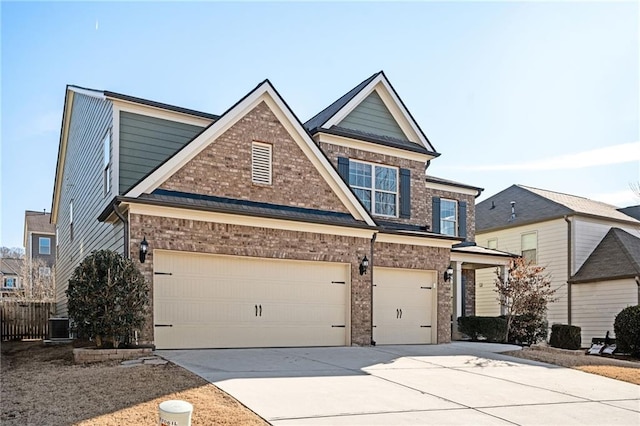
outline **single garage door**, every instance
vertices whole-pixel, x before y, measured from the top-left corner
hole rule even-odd
[[[155,345],[159,349],[313,346],[341,346],[348,343],[349,264],[213,255],[155,250],[154,255],[154,309]]]
[[[437,275],[434,271],[374,267],[374,341],[378,344],[425,344],[436,343],[436,313],[434,309],[436,305],[436,289]]]

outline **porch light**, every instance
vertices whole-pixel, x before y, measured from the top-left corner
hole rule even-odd
[[[444,275],[444,281],[446,282],[450,281],[453,276],[453,269],[450,264],[449,267],[445,270]]]
[[[139,257],[141,263],[144,263],[145,261],[148,250],[149,245],[147,241],[145,236],[141,242],[140,244]]]
[[[365,255],[361,262],[359,266],[359,269],[360,275],[364,275],[366,272],[369,266],[369,261]]]

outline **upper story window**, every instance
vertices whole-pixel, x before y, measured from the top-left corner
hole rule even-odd
[[[3,278],[3,282],[2,284],[4,288],[17,288],[18,286],[18,278],[16,277],[5,277]]]
[[[497,238],[493,238],[488,240],[487,247],[490,249],[497,249],[498,247],[498,242]]]
[[[51,253],[51,239],[47,237],[39,237],[39,254],[44,255],[50,255]]]
[[[51,276],[51,268],[49,267],[39,267],[39,276],[42,278],[47,278]]]
[[[354,191],[356,195],[368,210],[374,214],[383,216],[398,217],[398,169],[391,167],[351,160],[349,162],[349,185]]]
[[[111,186],[111,177],[110,160],[111,142],[111,138],[109,132],[108,132],[103,141],[103,187],[104,195],[106,195],[110,192]]]
[[[537,232],[529,232],[531,233],[521,234],[521,256],[531,263],[537,263]]]
[[[442,234],[447,235],[453,236],[457,236],[457,230],[458,206],[457,201],[453,200],[441,199],[440,202],[440,229]]]
[[[258,142],[252,142],[252,182],[257,184],[272,185],[272,145]]]

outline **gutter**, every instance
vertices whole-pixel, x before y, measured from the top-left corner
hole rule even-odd
[[[572,222],[568,215],[566,215],[562,218],[567,222],[568,227],[567,228],[567,296],[568,300],[567,305],[567,321],[570,326],[572,323],[572,285],[571,281],[572,263],[572,228],[571,226]]]
[[[130,255],[129,244],[129,223],[127,218],[120,211],[117,205],[117,201],[115,199],[112,205],[113,211],[123,224],[124,228],[123,236],[123,240],[124,255],[125,259],[129,259]]]
[[[374,326],[373,319],[373,313],[374,303],[373,305],[374,282],[373,278],[374,272],[374,245],[377,237],[377,233],[374,233],[371,238],[370,257],[370,278],[371,282],[370,289],[370,321],[371,337],[370,342],[371,346],[375,346],[376,343],[373,337]]]

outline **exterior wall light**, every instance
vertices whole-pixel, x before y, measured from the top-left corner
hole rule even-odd
[[[362,275],[366,274],[367,270],[369,266],[369,261],[365,254],[359,266],[359,271],[361,276]]]
[[[444,275],[444,281],[447,282],[451,280],[454,272],[452,266],[451,268],[451,265],[445,270]]]
[[[139,257],[141,263],[144,263],[145,261],[148,250],[149,245],[147,241],[145,236],[141,242],[140,244]]]

